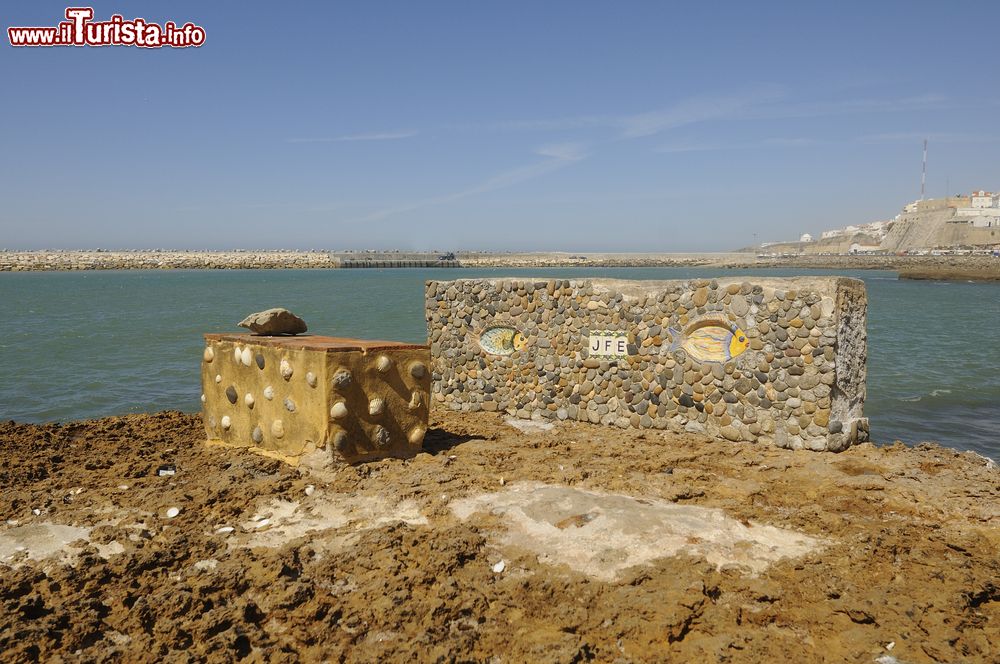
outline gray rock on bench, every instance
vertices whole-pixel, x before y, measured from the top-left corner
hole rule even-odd
[[[241,321],[238,325],[248,329],[255,334],[267,336],[286,335],[294,335],[306,332],[307,328],[305,321],[288,310],[283,308],[274,308],[251,314]]]

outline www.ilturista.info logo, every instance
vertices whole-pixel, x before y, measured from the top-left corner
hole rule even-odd
[[[92,21],[95,11],[90,7],[70,7],[65,10],[66,21],[61,21],[56,27],[9,27],[7,31],[10,44],[15,47],[96,46],[134,46],[146,48],[156,48],[169,47],[174,48],[199,47],[204,44],[206,37],[205,29],[188,21],[181,27],[171,20],[161,25],[149,22],[142,18],[127,20],[116,14],[106,21]]]

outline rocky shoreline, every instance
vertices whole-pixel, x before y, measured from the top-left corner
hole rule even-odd
[[[436,254],[402,254],[390,252],[376,254],[311,251],[269,251],[0,251],[0,272],[103,270],[248,269],[333,269],[370,266],[379,268],[427,266],[478,268],[623,267],[712,267],[722,269],[785,267],[828,269],[874,269],[899,271],[901,278],[930,279],[1000,280],[1000,258],[984,255],[914,256],[866,255],[807,255],[772,257],[759,257],[750,253],[631,253],[576,255],[554,252],[522,253],[460,253],[451,260],[440,260]]]
[[[446,412],[434,409],[423,452],[410,460],[389,459],[322,472],[299,469],[243,451],[206,446],[200,416],[172,412],[58,424],[0,424],[0,601],[0,651],[7,662],[73,660],[424,661],[728,661],[996,662],[1000,656],[1000,477],[995,464],[977,455],[931,445],[856,446],[838,454],[795,451],[663,431],[626,431],[574,422],[505,422],[498,414]]]

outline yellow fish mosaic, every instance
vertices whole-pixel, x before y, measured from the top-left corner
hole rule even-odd
[[[527,345],[527,338],[515,328],[503,325],[494,325],[486,328],[479,336],[478,343],[482,350],[489,354],[502,356],[511,354],[516,351],[523,350]]]
[[[671,328],[667,328],[673,338],[669,348],[670,352],[682,348],[694,361],[705,362],[724,363],[740,355],[748,349],[749,341],[744,331],[740,328],[720,320],[705,320],[695,323],[684,332]]]

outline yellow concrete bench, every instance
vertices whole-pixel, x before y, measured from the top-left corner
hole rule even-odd
[[[248,334],[207,334],[201,367],[203,415],[208,442],[245,448],[298,465],[301,461],[320,466],[343,460],[350,463],[388,457],[410,457],[419,451],[427,428],[431,377],[429,347],[424,345],[318,336],[260,336]]]

